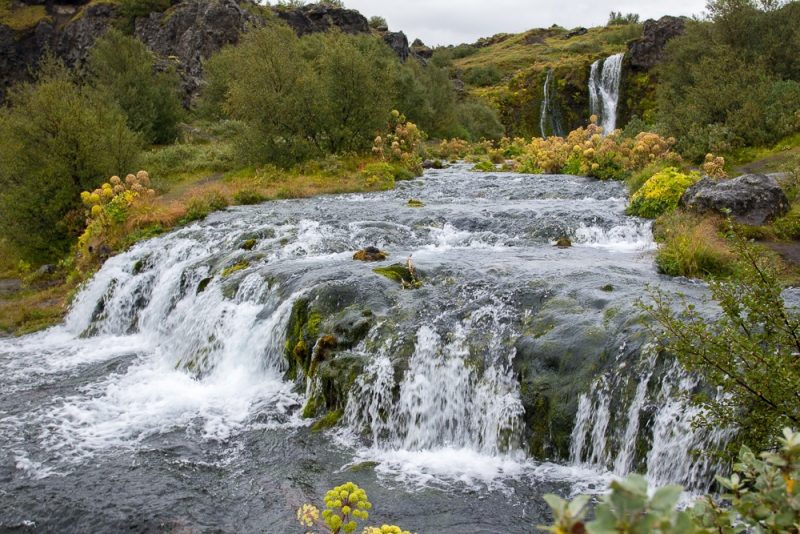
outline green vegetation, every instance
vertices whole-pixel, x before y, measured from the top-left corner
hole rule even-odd
[[[14,30],[21,31],[32,29],[41,21],[52,22],[51,18],[47,13],[45,6],[41,5],[35,6],[31,6],[23,5],[18,7],[12,5],[11,0],[0,0],[0,24],[8,26]]]
[[[171,4],[170,0],[119,0],[123,15],[129,18],[141,17],[149,15],[152,12],[162,12],[169,8]]]
[[[667,211],[671,211],[676,208],[681,197],[686,190],[700,179],[699,173],[682,174],[673,167],[667,167],[651,177],[632,195],[630,204],[627,210],[627,214],[654,219]]]
[[[654,224],[654,236],[659,245],[656,257],[656,264],[661,272],[668,275],[701,278],[726,276],[730,274],[731,255],[728,244],[723,238],[719,237],[718,220],[708,217],[701,217],[694,214],[677,211],[664,213]]]
[[[112,28],[99,40],[89,54],[87,68],[92,75],[90,83],[96,90],[107,95],[126,114],[128,127],[132,130],[141,133],[143,139],[149,144],[164,144],[174,142],[181,132],[178,124],[183,113],[179,94],[181,81],[174,69],[159,73],[154,73],[155,54],[149,51],[143,43]]]
[[[711,280],[709,287],[713,300],[722,310],[722,316],[712,321],[705,318],[679,295],[670,295],[657,288],[647,288],[653,303],[640,305],[662,330],[652,330],[661,346],[675,355],[687,370],[697,373],[711,389],[694,395],[692,401],[703,409],[694,420],[694,424],[705,429],[734,428],[740,441],[761,448],[772,448],[775,429],[800,424],[800,407],[797,396],[800,385],[800,316],[796,308],[788,308],[784,301],[778,271],[771,258],[734,231],[730,222],[728,235],[734,254],[731,264],[732,276],[726,281]],[[676,296],[679,304],[679,310],[674,309]]]
[[[83,90],[73,82],[72,73],[59,61],[47,58],[43,62],[36,84],[22,84],[9,93],[11,107],[0,110],[0,231],[23,258],[39,263],[61,257],[67,252],[84,225],[84,217],[80,210],[80,191],[93,189],[111,174],[122,174],[132,168],[140,152],[141,138],[127,128],[125,116],[110,102],[93,92]]]
[[[543,496],[553,512],[555,523],[551,526],[538,528],[558,534],[581,532],[596,534],[655,532],[666,534],[699,534],[752,532],[782,534],[797,533],[800,516],[800,435],[786,428],[778,443],[777,451],[764,452],[758,457],[745,445],[739,452],[739,462],[733,465],[734,474],[728,479],[717,475],[717,480],[726,491],[719,500],[710,494],[698,500],[687,510],[675,509],[683,489],[679,486],[665,486],[656,490],[650,498],[647,481],[639,475],[633,474],[623,481],[611,482],[609,493],[605,494],[595,509],[594,520],[584,523],[590,495],[582,495],[568,502],[553,494]]]
[[[375,29],[382,27],[388,27],[387,21],[384,17],[378,16],[371,16],[368,22],[370,28]]]

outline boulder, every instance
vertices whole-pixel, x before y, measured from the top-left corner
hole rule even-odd
[[[685,210],[702,214],[711,211],[719,213],[729,210],[732,217],[739,223],[754,226],[760,226],[775,218],[783,215],[788,212],[791,204],[775,179],[764,174],[748,174],[729,180],[718,182],[706,177],[687,189],[680,199],[679,206]]]
[[[358,251],[354,255],[352,259],[362,261],[381,261],[387,258],[387,254],[384,252],[379,250],[377,247],[370,246]]]
[[[344,33],[351,34],[371,33],[367,19],[357,11],[341,8],[329,7],[322,4],[312,4],[292,10],[276,10],[276,15],[283,20],[300,36],[313,33],[328,31],[335,26]]]
[[[566,33],[563,38],[566,40],[573,38],[573,37],[585,35],[587,32],[588,34],[588,29],[583,27],[578,27]]]
[[[385,32],[382,36],[387,45],[394,50],[402,62],[405,62],[411,54],[411,50],[406,35],[402,32]]]
[[[427,60],[431,58],[434,52],[434,50],[427,46],[419,39],[415,39],[411,46],[411,50],[414,55],[419,58]]]
[[[650,19],[644,22],[642,37],[629,43],[628,52],[632,67],[638,69],[650,69],[664,61],[664,50],[667,42],[674,37],[681,35],[685,32],[685,23],[683,18],[668,16],[664,16],[657,21]]]
[[[90,50],[94,46],[95,40],[102,37],[118,15],[114,4],[91,4],[86,6],[81,16],[67,24],[58,34],[56,48],[57,55],[65,60],[67,65],[73,66],[86,59]]]

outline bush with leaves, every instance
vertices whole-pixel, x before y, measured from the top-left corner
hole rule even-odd
[[[696,173],[683,174],[673,167],[669,167],[654,175],[644,183],[640,189],[631,197],[631,201],[626,211],[630,215],[654,219],[666,212],[676,208],[681,197],[686,190],[700,179],[700,175]]]
[[[777,439],[778,452],[763,452],[758,459],[746,445],[739,451],[739,462],[733,465],[734,474],[729,478],[717,476],[717,481],[728,491],[721,497],[730,501],[730,507],[724,506],[710,495],[696,501],[686,510],[675,509],[682,492],[682,487],[672,485],[659,488],[649,497],[647,480],[634,473],[623,481],[612,482],[609,493],[603,496],[595,509],[595,520],[584,523],[590,496],[582,495],[569,502],[553,494],[543,496],[553,511],[555,525],[538,527],[558,534],[574,534],[585,532],[592,534],[624,534],[647,533],[674,534],[736,534],[749,530],[756,533],[797,534],[800,530],[800,434],[785,428],[782,437]]]
[[[397,110],[393,110],[384,134],[375,138],[373,142],[372,152],[382,161],[387,161],[400,164],[419,175],[422,175],[421,159],[419,153],[420,143],[424,138],[424,133],[419,130],[415,124],[407,121],[404,115],[400,114]]]
[[[59,61],[50,57],[43,60],[35,83],[16,86],[9,94],[10,106],[0,110],[0,231],[26,259],[42,263],[62,256],[85,227],[79,197],[81,190],[92,190],[113,174],[122,174],[132,169],[141,152],[141,138],[127,128],[125,117],[112,102],[76,84],[72,72]]]
[[[709,285],[711,299],[704,297],[704,304],[714,303],[723,313],[711,321],[681,294],[673,295],[655,287],[646,288],[651,302],[638,304],[653,321],[651,330],[661,347],[673,354],[688,371],[696,373],[714,392],[704,390],[692,397],[692,402],[701,408],[693,424],[702,429],[732,428],[736,430],[741,441],[763,449],[774,446],[773,438],[775,430],[784,426],[800,427],[800,313],[797,308],[787,306],[783,297],[778,268],[769,255],[734,231],[733,224],[729,219],[728,239],[735,255],[731,266],[733,273],[729,280],[712,280]]]
[[[143,43],[112,28],[96,42],[89,54],[87,66],[90,73],[89,82],[97,90],[107,94],[126,114],[129,129],[141,133],[146,143],[161,144],[174,142],[181,132],[179,125],[183,112],[180,96],[180,79],[175,70],[171,69],[158,73],[154,71],[155,56]]]

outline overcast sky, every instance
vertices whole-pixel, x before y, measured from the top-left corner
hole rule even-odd
[[[610,10],[639,14],[642,20],[669,15],[687,15],[701,14],[705,6],[705,0],[593,0],[374,0],[343,0],[347,8],[356,9],[366,16],[380,15],[387,19],[391,31],[405,31],[410,42],[419,37],[428,46],[468,43],[499,33],[519,33],[533,28],[548,27],[555,23],[566,28],[599,26],[606,23]]]

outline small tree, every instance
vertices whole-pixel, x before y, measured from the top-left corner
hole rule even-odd
[[[375,29],[382,27],[388,27],[387,21],[384,17],[380,16],[372,16],[369,20],[369,24],[370,28]]]
[[[141,133],[146,142],[160,144],[174,142],[180,133],[179,122],[183,112],[179,95],[180,87],[180,80],[174,69],[156,73],[154,69],[155,56],[141,41],[125,35],[115,29],[110,29],[103,38],[99,39],[89,55],[88,68],[92,75],[90,82],[94,88],[107,94],[127,114],[127,123],[130,129]]]
[[[673,295],[652,287],[646,288],[652,303],[640,305],[660,328],[651,330],[663,348],[674,354],[687,370],[698,373],[714,393],[705,391],[693,396],[693,402],[703,408],[694,422],[697,426],[708,429],[731,427],[738,430],[740,440],[760,448],[774,447],[773,437],[777,429],[786,426],[797,428],[800,424],[800,315],[796,307],[788,308],[783,298],[776,266],[752,244],[734,231],[730,220],[728,238],[736,255],[731,280],[709,282],[712,299],[704,298],[704,303],[715,303],[723,313],[716,320],[709,320],[681,294]],[[675,313],[674,304],[677,299],[680,313]]]

